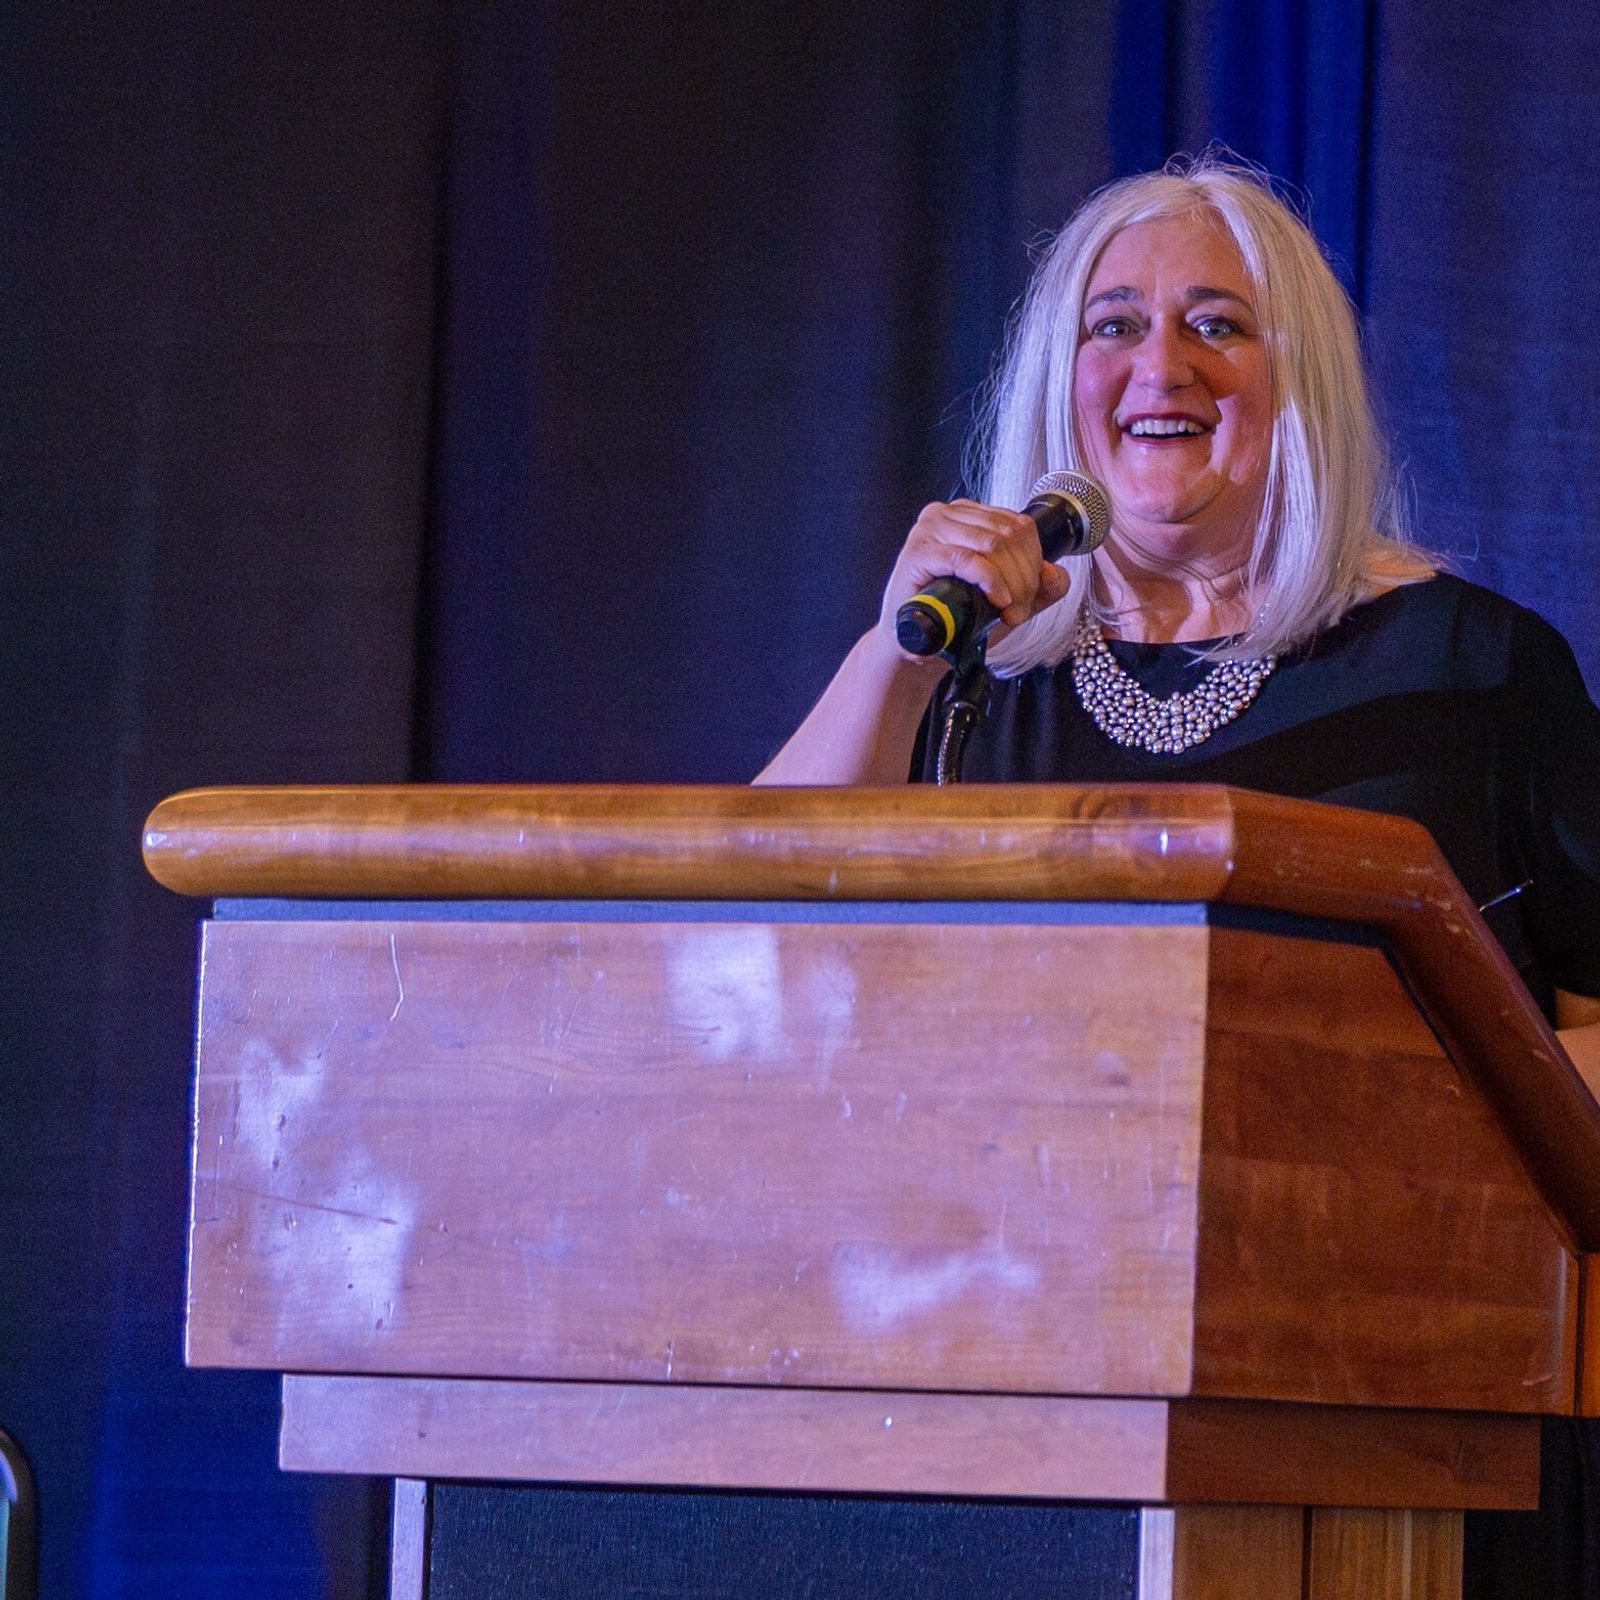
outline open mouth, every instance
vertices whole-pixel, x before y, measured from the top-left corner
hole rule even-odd
[[[1124,431],[1132,438],[1158,440],[1191,438],[1203,436],[1211,430],[1207,426],[1196,420],[1184,417],[1143,417],[1134,419],[1126,425]]]

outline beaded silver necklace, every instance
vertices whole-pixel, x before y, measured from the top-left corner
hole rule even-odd
[[[1139,748],[1153,754],[1179,754],[1202,742],[1249,707],[1278,662],[1275,654],[1256,660],[1233,660],[1216,663],[1196,687],[1161,700],[1150,695],[1115,659],[1093,617],[1086,611],[1080,622],[1073,647],[1072,678],[1080,702],[1101,732],[1121,746]]]

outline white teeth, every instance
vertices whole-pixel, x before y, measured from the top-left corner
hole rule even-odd
[[[1136,420],[1130,425],[1129,432],[1133,437],[1166,437],[1183,435],[1188,436],[1200,435],[1206,431],[1201,424],[1188,419],[1178,418],[1146,418]]]

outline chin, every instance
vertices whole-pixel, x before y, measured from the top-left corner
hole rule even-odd
[[[1149,528],[1181,532],[1192,527],[1197,521],[1207,517],[1212,508],[1208,499],[1173,496],[1169,498],[1143,498],[1129,497],[1121,502],[1113,501],[1130,519]]]
[[[1124,483],[1120,497],[1112,490],[1114,504],[1125,508],[1130,514],[1153,521],[1185,522],[1209,514],[1226,514],[1225,502],[1232,500],[1225,482],[1219,483],[1216,478],[1174,477],[1164,479],[1145,478]]]

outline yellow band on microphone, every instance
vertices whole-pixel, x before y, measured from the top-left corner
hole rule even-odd
[[[930,609],[938,616],[944,626],[945,636],[939,650],[948,650],[952,645],[956,636],[956,621],[949,607],[940,598],[928,593],[921,593],[914,597],[917,603]]]

